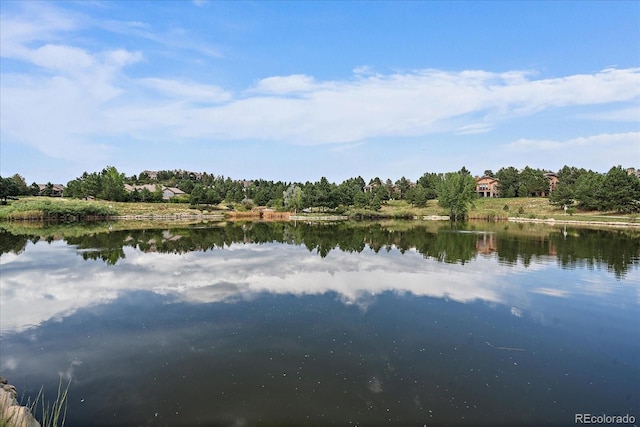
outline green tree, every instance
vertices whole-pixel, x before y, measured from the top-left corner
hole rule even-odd
[[[232,203],[230,202],[240,203],[244,199],[243,184],[237,181],[231,181],[229,178],[228,181],[225,181],[225,185],[226,189],[225,198],[226,201]]]
[[[424,207],[427,203],[428,198],[427,195],[427,190],[420,184],[416,184],[416,185],[413,189],[412,203],[419,207]]]
[[[449,217],[457,222],[458,218],[464,219],[467,215],[469,209],[476,197],[475,188],[475,180],[472,176],[462,172],[454,172],[446,173],[442,178],[437,188],[439,205],[449,210]]]
[[[303,192],[301,188],[297,185],[291,184],[283,193],[283,199],[284,207],[295,212],[303,208]]]
[[[521,197],[540,196],[549,192],[549,181],[544,175],[543,171],[539,169],[534,169],[526,166],[519,175],[519,181],[518,196]]]
[[[496,178],[499,180],[498,189],[500,197],[510,198],[518,196],[519,182],[519,174],[517,169],[513,167],[508,167],[506,168],[501,168],[496,174]]]
[[[587,172],[584,168],[570,167],[566,165],[561,169],[559,170],[557,174],[559,182],[568,184],[569,186],[573,186],[576,182],[579,176]]]
[[[36,182],[33,182],[30,187],[29,190],[29,195],[34,196],[35,196],[39,195],[40,191],[40,187],[39,186]]]
[[[220,194],[215,187],[210,187],[206,189],[205,194],[205,200],[207,204],[217,205],[217,204],[221,203],[223,199]]]
[[[338,203],[346,206],[353,205],[355,201],[356,194],[362,192],[365,185],[364,180],[360,177],[356,178],[351,178],[342,182],[336,189],[337,191],[336,196]]]
[[[137,183],[140,184],[145,184],[150,183],[151,179],[149,175],[145,172],[141,172],[138,176]]]
[[[101,190],[101,177],[98,173],[94,172],[90,174],[84,172],[81,178],[82,184],[82,197],[92,197],[97,198]]]
[[[189,179],[185,179],[180,181],[177,188],[178,188],[188,194],[190,194],[193,189],[194,185],[193,181]]]
[[[18,195],[29,195],[30,191],[29,187],[26,183],[25,179],[20,175],[16,173],[11,178],[14,182],[16,185],[18,189]]]
[[[80,198],[84,197],[83,192],[83,182],[79,179],[75,179],[68,182],[63,192],[64,196],[74,198]]]
[[[604,177],[602,174],[589,170],[579,176],[575,183],[575,188],[574,193],[575,197],[578,201],[578,208],[586,210],[598,210],[602,208],[603,203],[602,196],[603,198],[602,188]]]
[[[385,201],[389,200],[390,196],[390,192],[388,187],[385,185],[381,185],[381,186],[376,188],[374,191],[374,197],[377,196],[381,201]]]
[[[138,202],[142,201],[141,193],[140,192],[138,189],[135,189],[129,193],[128,196],[128,201],[133,202]]]
[[[407,195],[407,193],[410,189],[412,186],[411,182],[406,178],[403,175],[400,179],[395,182],[396,187],[398,188],[399,194],[400,195],[398,195],[400,199],[406,199]]]
[[[45,186],[45,187],[42,191],[42,195],[45,196],[49,197],[53,196],[54,191],[54,187],[52,183],[50,182],[48,182]]]
[[[154,200],[154,193],[149,190],[149,189],[145,187],[140,190],[140,201],[143,202],[153,202]]]
[[[440,175],[436,173],[425,173],[418,179],[417,183],[422,185],[426,191],[427,199],[431,200],[437,198],[437,187],[441,179]]]
[[[5,204],[8,197],[9,198],[17,196],[19,192],[18,186],[14,180],[10,178],[4,178],[0,177],[0,197]]]
[[[371,200],[369,204],[371,210],[378,211],[381,209],[382,203],[378,195],[375,195]]]
[[[365,193],[361,191],[354,196],[354,203],[353,203],[356,208],[365,208],[369,203],[369,193]]]
[[[617,166],[610,169],[603,179],[600,193],[601,201],[600,209],[605,210],[614,210],[618,212],[635,212],[640,210],[640,179],[633,175],[628,174],[621,166]]]
[[[124,182],[125,178],[124,174],[119,173],[115,167],[111,166],[108,166],[101,171],[100,190],[97,196],[105,200],[118,201],[123,201],[128,197],[124,188]]]
[[[315,183],[315,198],[314,202],[317,207],[334,207],[331,199],[331,185],[328,181],[326,177],[322,177],[319,182]]]
[[[560,180],[555,190],[550,194],[549,199],[550,203],[558,207],[569,206],[573,204],[575,199],[574,192],[574,185],[561,181]]]
[[[163,200],[163,194],[162,187],[160,184],[156,184],[155,189],[152,193],[151,191],[151,196],[150,201],[155,202],[162,202]]]

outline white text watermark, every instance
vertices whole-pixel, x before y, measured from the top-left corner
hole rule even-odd
[[[621,415],[592,414],[591,414],[583,413],[585,414],[575,414],[575,423],[578,424],[634,424],[636,420],[635,416],[629,414]]]

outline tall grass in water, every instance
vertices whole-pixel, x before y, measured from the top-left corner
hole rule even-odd
[[[43,387],[41,387],[34,401],[29,398],[23,408],[16,406],[0,405],[0,427],[9,427],[29,425],[29,421],[32,417],[40,423],[41,427],[63,427],[66,420],[68,390],[70,386],[71,380],[63,389],[62,378],[60,378],[56,399],[52,402],[47,402],[44,394]],[[18,411],[19,407],[23,411]]]
[[[34,415],[39,415],[39,419],[42,427],[63,427],[66,420],[68,390],[71,384],[71,379],[63,389],[62,378],[60,376],[56,399],[52,402],[47,402],[44,393],[42,386],[35,400],[30,408]]]

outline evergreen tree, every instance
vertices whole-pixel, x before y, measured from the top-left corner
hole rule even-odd
[[[0,177],[0,197],[5,204],[8,197],[9,198],[17,196],[19,192],[19,188],[15,181],[11,178],[4,178]]]
[[[17,195],[29,195],[30,190],[26,183],[25,179],[20,175],[16,173],[11,178],[14,182],[16,184],[18,193]]]
[[[549,192],[549,181],[544,175],[543,171],[539,169],[534,169],[526,166],[519,175],[518,179],[519,183],[518,196],[523,197],[540,196]]]
[[[621,166],[617,166],[610,169],[603,179],[600,193],[602,200],[600,207],[603,210],[613,210],[619,212],[635,212],[640,210],[640,179],[633,175],[628,174]]]
[[[499,181],[498,188],[499,193],[501,197],[510,198],[516,197],[518,195],[519,183],[519,174],[517,169],[513,167],[508,167],[506,168],[502,168],[496,173],[496,177]]]
[[[98,197],[105,200],[118,201],[124,201],[127,196],[124,186],[124,181],[125,179],[124,174],[120,174],[114,166],[108,166],[102,170],[100,177],[100,189],[98,193]]]
[[[604,177],[600,174],[592,171],[588,171],[580,176],[576,181],[574,192],[575,197],[578,201],[578,208],[586,210],[598,210],[602,208],[603,204],[602,195],[603,197],[602,189],[603,179]]]
[[[425,173],[418,179],[417,184],[421,184],[425,190],[427,199],[437,199],[437,186],[441,179],[440,175],[436,173]]]

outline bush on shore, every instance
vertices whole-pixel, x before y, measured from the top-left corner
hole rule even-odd
[[[0,219],[5,220],[32,220],[55,219],[83,219],[89,217],[105,217],[119,214],[115,210],[104,204],[89,201],[60,199],[56,200],[37,198],[39,199],[26,199],[14,201],[8,205],[0,208]]]

